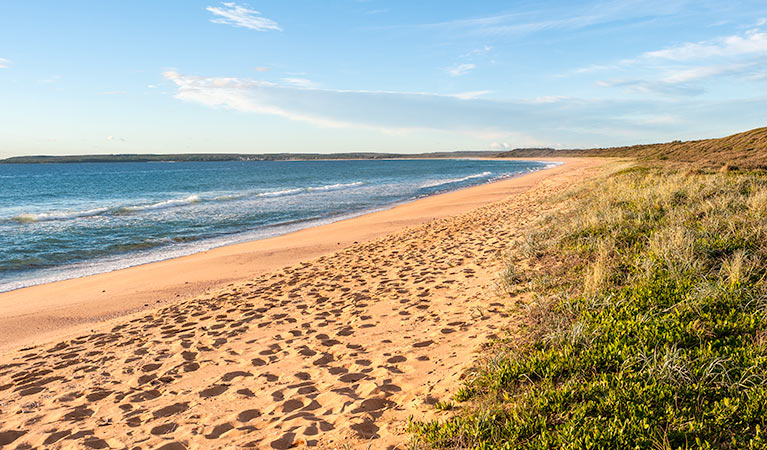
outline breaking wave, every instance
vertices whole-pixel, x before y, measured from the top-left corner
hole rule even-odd
[[[460,178],[447,179],[437,180],[430,181],[425,183],[420,186],[421,189],[434,187],[461,182],[476,178],[480,178],[489,176],[493,173],[485,171],[485,172],[479,173]]]

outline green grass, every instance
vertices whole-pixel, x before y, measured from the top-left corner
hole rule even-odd
[[[635,168],[619,172],[554,200],[562,204],[559,214],[542,219],[518,245],[500,282],[505,291],[526,298],[515,312],[527,326],[512,331],[506,339],[494,345],[471,372],[467,383],[454,397],[455,407],[441,421],[412,421],[409,427],[418,446],[440,448],[517,449],[748,449],[767,448],[767,384],[767,176],[759,173],[683,173],[662,169]]]

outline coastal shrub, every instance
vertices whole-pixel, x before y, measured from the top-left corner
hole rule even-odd
[[[767,176],[760,173],[717,172],[711,174],[673,171],[660,168],[636,168],[609,175],[589,187],[555,198],[560,212],[537,225],[512,258],[514,278],[505,273],[502,283],[526,286],[515,314],[523,325],[510,331],[508,337],[496,343],[471,372],[442,420],[429,421],[412,420],[409,426],[416,444],[432,448],[523,449],[767,449],[767,264]]]

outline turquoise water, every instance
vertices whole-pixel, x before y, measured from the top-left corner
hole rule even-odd
[[[549,163],[533,162],[470,160],[365,160],[361,161],[205,162],[171,163],[111,163],[0,165],[0,292],[36,284],[93,274],[194,253],[218,246],[273,236],[307,227],[386,208],[405,201],[493,181],[544,168]]]

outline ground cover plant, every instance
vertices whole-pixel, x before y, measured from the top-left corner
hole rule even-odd
[[[502,274],[501,287],[520,301],[515,315],[523,325],[511,329],[508,338],[492,343],[455,398],[443,400],[439,421],[412,421],[409,426],[416,447],[498,449],[746,449],[767,448],[765,429],[767,409],[767,174],[756,172],[702,172],[636,167],[615,173],[555,200],[562,208],[533,227],[511,252],[509,269]]]

